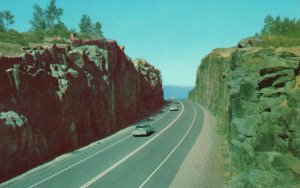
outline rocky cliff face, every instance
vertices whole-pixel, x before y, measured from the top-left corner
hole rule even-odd
[[[124,54],[123,49],[114,41],[94,40],[96,41],[75,41],[73,45],[45,45],[32,49],[25,49],[25,53],[17,57],[10,57],[0,56],[0,167],[0,182],[52,158],[62,153],[79,147],[106,136],[126,126],[161,106],[163,102],[162,82],[160,72],[144,60],[137,60],[135,64]]]
[[[196,86],[190,93],[189,98],[202,104],[210,109],[218,118],[219,125],[224,127],[228,134],[230,150],[229,156],[231,161],[230,170],[231,177],[229,181],[229,187],[291,187],[300,185],[300,96],[300,48],[272,48],[249,47],[245,48],[216,49],[201,61],[197,74]]]

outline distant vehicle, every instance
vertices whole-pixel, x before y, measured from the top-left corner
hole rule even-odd
[[[170,108],[170,111],[178,111],[178,107],[176,105],[172,104]]]
[[[148,117],[147,116],[146,121],[153,121],[155,119],[152,117]]]
[[[145,122],[136,126],[134,130],[132,131],[132,135],[135,136],[146,136],[154,132],[153,127],[152,127],[147,119],[145,119]]]
[[[179,101],[178,100],[174,100],[175,105],[176,104],[179,104]]]

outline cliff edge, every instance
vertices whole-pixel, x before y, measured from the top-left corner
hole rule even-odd
[[[159,108],[163,103],[162,81],[160,71],[144,60],[139,59],[134,63],[127,57],[122,48],[114,41],[101,40],[77,40],[71,45],[66,44],[62,45],[45,44],[32,48],[25,48],[23,54],[12,57],[1,55],[0,60],[0,151],[1,155],[0,162],[0,182],[4,181],[16,175],[53,158],[58,155],[74,149],[111,134]]]

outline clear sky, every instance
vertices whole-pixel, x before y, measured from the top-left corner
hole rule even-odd
[[[220,47],[231,47],[236,45],[238,41],[259,32],[263,25],[264,18],[268,15],[295,18],[300,19],[300,0],[56,0],[57,6],[64,9],[64,14],[61,20],[70,28],[74,28],[78,30],[78,24],[82,15],[85,14],[89,15],[93,21],[100,21],[103,25],[103,31],[105,38],[114,39],[121,45],[125,45],[125,51],[127,55],[133,59],[139,57],[144,58],[162,71],[163,81],[164,85],[194,86],[195,78],[197,68],[202,58],[209,53],[212,49]],[[29,21],[32,17],[33,6],[36,2],[44,9],[50,0],[0,0],[0,11],[5,10],[10,10],[15,16],[15,24],[11,27],[19,31],[27,31],[30,27]]]

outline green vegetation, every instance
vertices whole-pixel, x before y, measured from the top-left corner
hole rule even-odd
[[[15,126],[21,127],[23,126],[26,121],[27,123],[27,118],[22,115],[19,115],[19,114],[15,112],[10,110],[10,111],[5,112],[1,112],[0,115],[0,119],[6,120],[5,121],[4,125],[5,124],[7,126],[12,126],[17,127]]]
[[[266,47],[269,46],[279,47],[283,47],[300,46],[300,19],[295,19],[295,18],[291,20],[289,18],[285,18],[281,19],[280,15],[275,18],[271,17],[273,16],[267,15],[264,21],[264,26],[259,36],[264,42],[262,45]]]
[[[300,105],[299,58],[300,36],[300,20],[276,17],[267,16],[262,31],[254,37],[250,37],[243,40],[244,44],[239,43],[240,47],[231,52],[231,48],[222,50],[216,49],[202,60],[197,72],[196,86],[189,94],[189,99],[199,103],[208,108],[217,118],[218,122],[223,128],[222,134],[227,137],[229,146],[228,181],[226,187],[248,188],[261,187],[287,188],[300,186]],[[290,47],[288,48],[269,48],[270,46],[277,47]],[[223,55],[230,51],[229,56]],[[238,49],[251,47],[245,50]]]
[[[8,31],[10,25],[14,24],[15,20],[14,22],[14,15],[12,15],[12,13],[10,11],[6,10],[2,11],[0,13],[0,32]]]
[[[102,26],[100,22],[98,20],[94,25],[92,22],[89,16],[85,15],[82,15],[81,21],[80,21],[79,25],[80,31],[81,33],[90,34],[99,34],[97,35],[102,36],[102,32],[101,30]]]
[[[93,29],[93,25],[91,20],[89,16],[85,15],[82,15],[82,17],[80,23],[79,22],[80,31],[84,33],[91,33]]]
[[[0,32],[0,41],[4,43],[18,44],[22,46],[27,46],[31,43],[43,43],[47,39],[54,38],[46,42],[53,43],[64,43],[68,42],[64,39],[67,39],[70,34],[71,33],[67,31],[63,32],[41,32],[28,32],[20,33],[16,31],[12,30],[11,31],[5,32]]]
[[[42,8],[37,4],[36,3],[33,7],[34,9],[32,21],[31,19],[29,22],[32,26],[32,30],[37,31],[41,31],[46,30],[46,24],[44,20],[44,12]]]
[[[33,17],[29,22],[32,26],[31,30],[36,31],[48,31],[46,32],[56,31],[67,30],[67,28],[63,22],[60,19],[63,14],[63,9],[58,7],[56,7],[55,0],[51,0],[49,5],[48,5],[46,9],[42,9],[38,4],[36,4],[32,7],[34,8]]]
[[[28,21],[31,25],[30,31],[20,33],[8,27],[15,23],[14,16],[9,10],[5,10],[0,12],[0,53],[10,54],[10,51],[18,46],[27,46],[33,43],[69,43],[69,38],[72,32],[77,38],[84,39],[98,39],[103,36],[102,31],[101,32],[102,27],[101,23],[97,21],[93,24],[89,16],[83,15],[79,25],[80,27],[80,34],[74,29],[68,29],[66,25],[60,20],[63,15],[64,9],[56,6],[56,0],[50,0],[49,4],[44,8],[37,4],[33,5],[33,14],[32,19]]]
[[[101,32],[102,27],[101,23],[98,21],[97,20],[94,26],[94,34],[99,34],[97,35],[103,36],[102,31]]]
[[[278,36],[274,36],[266,35],[261,37],[264,42],[262,44],[263,47],[267,47],[271,46],[278,47],[287,47],[300,46],[300,37],[295,37]]]
[[[21,54],[23,51],[20,45],[16,44],[6,43],[0,42],[0,53],[2,53],[8,56],[12,56],[16,54]]]
[[[279,17],[278,15],[275,19],[271,16],[269,15],[265,18],[264,22],[265,24],[261,32],[261,34],[266,35],[278,36],[295,37],[300,37],[300,19],[296,20],[295,18],[291,20],[288,18],[281,19],[280,15]]]

